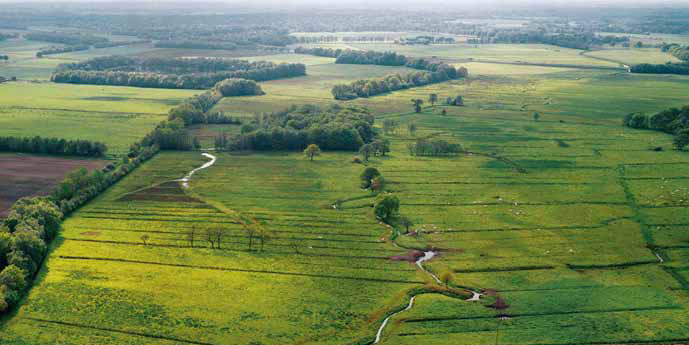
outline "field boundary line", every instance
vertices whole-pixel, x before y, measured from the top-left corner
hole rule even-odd
[[[32,107],[12,106],[2,107],[8,109],[34,110],[53,111],[64,111],[86,113],[113,114],[126,115],[141,115],[160,116],[164,116],[166,113],[156,113],[134,112],[120,112],[96,110],[69,109],[65,108],[48,108]]]
[[[111,328],[94,326],[81,324],[62,321],[41,319],[42,318],[26,317],[25,319],[37,322],[56,324],[66,326],[96,330],[137,336],[149,338],[159,339],[190,344],[201,345],[216,345],[216,344],[191,340],[182,339],[178,338],[160,335],[148,334],[140,332],[121,330]]]

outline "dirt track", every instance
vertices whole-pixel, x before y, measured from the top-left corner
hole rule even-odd
[[[23,154],[4,154],[0,155],[0,217],[5,216],[12,204],[21,197],[35,195],[44,195],[50,193],[55,185],[62,180],[67,173],[81,167],[92,169],[102,168],[106,163],[102,160],[38,156]]]

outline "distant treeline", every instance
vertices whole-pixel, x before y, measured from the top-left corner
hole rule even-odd
[[[369,97],[393,91],[442,82],[467,76],[468,72],[465,68],[461,67],[457,70],[450,66],[450,69],[442,69],[435,72],[422,71],[403,74],[394,74],[386,76],[382,78],[358,80],[348,84],[336,84],[331,90],[333,97],[338,100],[349,100],[361,97]]]
[[[15,38],[19,36],[16,34],[14,34],[0,33],[0,41],[3,41],[11,38]]]
[[[145,58],[115,55],[94,58],[81,62],[58,65],[58,71],[72,70],[93,71],[145,72],[151,72],[165,74],[215,73],[220,72],[253,70],[276,67],[275,63],[264,61],[250,62],[245,60],[214,58],[175,58],[159,57]]]
[[[155,47],[162,48],[170,48],[193,49],[223,50],[234,50],[238,48],[238,45],[232,42],[219,42],[197,41],[171,40],[163,40],[155,43]]]
[[[217,72],[206,72],[181,74],[169,73],[122,71],[80,70],[74,70],[67,66],[63,66],[53,73],[51,80],[58,83],[133,86],[138,87],[188,89],[207,89],[212,87],[217,83],[226,79],[247,79],[255,81],[264,81],[306,75],[306,68],[304,64],[275,64],[264,62],[260,63],[249,63],[250,68]],[[180,62],[184,67],[179,68],[189,70],[195,62]],[[110,67],[114,70],[119,67]],[[212,59],[199,59],[205,61]]]
[[[9,60],[9,56],[7,55],[0,55],[0,60],[4,60],[5,61]]]
[[[150,40],[136,40],[134,41],[110,42],[106,42],[93,44],[94,48],[107,48],[123,46],[139,44],[145,44],[153,42]]]
[[[257,115],[252,121],[242,125],[241,134],[226,141],[224,148],[230,150],[248,150],[271,151],[302,150],[310,144],[315,144],[325,150],[338,150],[357,151],[363,145],[372,141],[377,135],[373,128],[374,118],[367,108],[357,107],[342,107],[337,104],[325,109],[310,105],[305,105],[300,107],[294,106],[284,111],[269,114]]]
[[[411,156],[450,156],[457,155],[462,152],[461,145],[447,142],[447,141],[440,139],[418,139],[415,143],[407,145]]]
[[[623,122],[624,125],[632,128],[641,129],[649,129],[664,132],[670,134],[675,134],[684,129],[689,128],[689,106],[685,106],[682,108],[672,108],[661,111],[650,116],[639,113],[631,113],[624,117]]]
[[[0,152],[15,152],[43,154],[62,155],[90,157],[101,157],[105,155],[107,147],[104,143],[86,140],[69,140],[57,138],[44,138],[39,136],[31,137],[4,137],[0,136]]]
[[[41,49],[36,53],[36,57],[40,58],[47,55],[59,54],[64,53],[78,51],[82,51],[90,49],[90,46],[86,45],[73,45],[71,46],[57,47],[55,46]]]
[[[415,69],[430,71],[435,72],[442,69],[448,70],[454,67],[441,62],[432,62],[423,58],[410,58],[392,51],[383,52],[371,51],[364,51],[345,49],[317,48],[310,48],[296,47],[295,53],[312,55],[324,57],[331,57],[336,58],[335,64],[363,64],[389,66],[403,66]]]
[[[319,36],[307,36],[297,37],[298,43],[308,44],[313,43],[334,43],[342,41],[343,42],[382,42],[391,41],[395,40],[391,37],[385,36],[348,36],[340,37],[332,35],[321,35]]]
[[[476,32],[475,34],[478,38],[467,41],[470,43],[517,43],[521,44],[530,43],[548,44],[567,48],[589,50],[592,46],[608,44],[614,46],[618,44],[629,46],[629,37],[625,36],[606,35],[606,36],[596,34],[592,32],[576,32],[556,33],[533,29],[524,29],[522,30],[496,30]]]
[[[24,35],[24,38],[28,40],[49,42],[70,45],[85,45],[89,46],[98,44],[106,43],[110,41],[106,38],[89,35],[71,34],[52,32],[32,32]]]
[[[420,45],[441,44],[451,44],[455,43],[455,39],[451,37],[443,37],[429,36],[425,35],[423,36],[419,36],[403,38],[395,41],[395,43],[405,45]]]

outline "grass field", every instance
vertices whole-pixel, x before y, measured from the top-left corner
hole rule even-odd
[[[192,90],[146,89],[136,88],[87,85],[74,85],[62,84],[17,82],[0,84],[0,136],[30,136],[59,137],[69,139],[84,139],[102,141],[106,143],[111,154],[120,154],[126,151],[132,143],[140,139],[166,117],[166,111],[197,92]]]
[[[0,154],[0,218],[5,216],[12,204],[22,197],[28,196],[49,194],[57,183],[62,181],[67,173],[82,167],[89,169],[98,169],[104,166],[105,162],[100,160],[65,158],[19,154],[5,154]]]
[[[483,44],[479,45],[469,44],[435,45],[426,46],[416,45],[398,45],[390,43],[371,44],[345,43],[338,43],[334,44],[323,44],[301,45],[306,47],[319,46],[335,48],[383,51],[395,51],[413,57],[436,57],[447,61],[473,59],[477,61],[546,64],[558,64],[607,67],[617,67],[617,63],[593,59],[580,54],[581,50],[572,49],[540,44]]]
[[[653,344],[689,342],[689,281],[687,153],[671,150],[671,137],[657,132],[634,130],[620,126],[623,115],[637,111],[648,113],[685,104],[689,77],[642,75],[591,69],[511,65],[467,61],[470,78],[351,101],[372,108],[380,128],[383,119],[396,119],[402,128],[386,137],[393,143],[390,156],[373,158],[369,165],[378,168],[401,203],[401,213],[413,220],[416,235],[401,235],[393,241],[391,229],[372,218],[372,194],[359,188],[359,175],[365,166],[351,163],[352,152],[326,152],[311,163],[298,152],[218,154],[216,164],[195,173],[186,189],[176,180],[207,161],[199,152],[163,152],[68,218],[33,289],[19,310],[0,324],[2,345],[160,344],[243,345],[313,344],[370,345],[384,318],[408,305],[410,294],[417,294],[412,308],[394,315],[383,331],[380,344],[533,345]],[[242,116],[283,109],[292,104],[331,104],[330,87],[336,83],[408,70],[403,68],[333,64],[332,59],[280,54],[259,58],[309,63],[308,76],[261,83],[266,96],[225,98],[215,109]],[[5,84],[15,93],[37,92],[36,102],[52,109],[69,98],[71,105],[95,113],[99,108],[159,115],[191,92],[92,87],[55,86],[50,84]],[[547,63],[617,65],[553,47],[496,45],[465,49],[487,50],[480,60]],[[442,289],[427,272],[408,262],[389,259],[410,252],[407,248],[439,250],[439,255],[424,265],[432,273],[454,272],[453,287],[484,291],[477,303],[431,292]],[[406,145],[421,137],[459,142],[469,153],[456,157],[415,157],[408,154]],[[466,107],[425,106],[421,113],[412,113],[411,98],[426,98],[436,92],[440,99],[463,95]],[[209,125],[190,128],[208,149],[215,135],[236,133],[239,126]],[[250,243],[244,223],[260,223],[270,236],[264,244]],[[7,97],[2,106],[24,109],[33,97]],[[208,240],[206,231],[221,230],[224,237],[218,249]],[[456,46],[443,57],[463,59],[462,51]],[[486,307],[501,299],[510,307],[500,311]],[[405,130],[412,121],[419,128],[414,137]],[[412,56],[417,47],[400,47]],[[442,56],[442,49],[432,45],[433,53]]]

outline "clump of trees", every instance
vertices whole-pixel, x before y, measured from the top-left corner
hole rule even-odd
[[[623,119],[623,125],[631,128],[640,129],[647,129],[661,131],[675,136],[673,142],[676,148],[681,150],[687,145],[685,137],[689,134],[689,106],[685,106],[681,108],[672,108],[661,111],[650,116],[640,113],[633,113],[626,115]]]
[[[345,107],[334,105],[328,108],[321,108],[311,105],[293,106],[283,111],[274,113],[257,115],[253,120],[244,123],[240,134],[230,139],[224,149],[233,150],[256,150],[260,151],[287,150],[304,150],[309,144],[314,144],[323,150],[337,150],[356,151],[363,145],[372,142],[377,135],[373,127],[374,118],[367,108],[351,106]]]
[[[7,55],[0,55],[0,60],[8,61],[9,60],[9,56]]]
[[[411,156],[454,156],[460,154],[462,151],[461,144],[451,143],[441,139],[417,139],[415,143],[407,145]]]
[[[107,151],[107,147],[104,143],[100,142],[85,140],[69,140],[57,138],[44,138],[39,136],[31,137],[0,137],[0,152],[12,152],[33,153],[59,155],[79,156],[90,157],[103,157]]]
[[[226,79],[215,85],[216,90],[220,92],[224,97],[242,96],[253,95],[265,95],[260,86],[253,80],[241,79]]]

